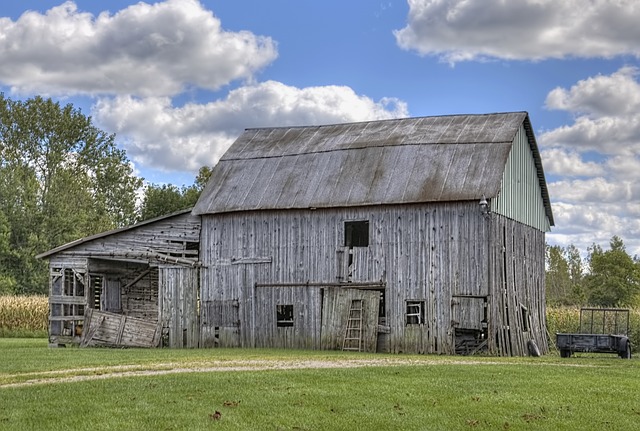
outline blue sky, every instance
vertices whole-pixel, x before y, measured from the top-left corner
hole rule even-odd
[[[12,99],[25,99],[37,94],[77,106],[102,129],[116,133],[118,145],[125,149],[138,174],[153,183],[191,184],[200,165],[213,165],[243,129],[250,127],[321,124],[412,116],[517,111],[528,111],[538,139],[553,205],[556,226],[547,237],[550,244],[575,245],[583,251],[594,242],[606,247],[612,235],[622,236],[631,254],[640,254],[640,42],[640,2],[629,0],[419,0],[400,1],[197,0],[168,0],[160,2],[26,0],[0,3],[0,90]]]

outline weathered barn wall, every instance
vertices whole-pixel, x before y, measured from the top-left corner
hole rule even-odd
[[[504,356],[520,356],[528,354],[527,344],[532,339],[543,354],[549,352],[546,329],[545,280],[545,236],[543,232],[498,215],[493,215],[491,226],[491,283],[493,287],[490,314],[490,332],[493,336],[490,340],[491,350]]]
[[[424,204],[337,209],[246,212],[203,217],[202,244],[203,259],[214,264],[202,269],[202,345],[231,346],[326,348],[338,346],[343,322],[327,322],[326,295],[340,283],[360,284],[369,289],[382,286],[385,291],[383,313],[379,322],[389,329],[381,348],[394,352],[425,353],[455,353],[457,344],[470,335],[486,339],[484,347],[496,355],[527,355],[527,341],[534,340],[543,352],[547,351],[544,315],[544,233],[496,214],[483,215],[476,202]],[[345,248],[345,221],[369,220],[369,246]],[[295,324],[290,327],[277,327],[276,306],[293,304]],[[408,303],[424,308],[420,321],[407,321]]]
[[[489,272],[490,231],[500,229],[492,227],[492,218],[482,215],[476,202],[461,203],[424,204],[337,209],[272,211],[234,213],[203,217],[202,242],[202,259],[213,264],[202,270],[202,344],[209,345],[306,347],[317,348],[321,338],[322,308],[322,287],[328,288],[339,282],[386,284],[384,303],[384,324],[389,327],[388,348],[392,352],[453,353],[455,349],[455,328],[487,331],[486,313],[499,315],[497,299],[490,290],[489,277],[501,283],[502,278]],[[518,313],[515,303],[528,307],[532,331],[539,330],[539,310],[530,308],[534,287],[539,290],[544,267],[530,265],[531,259],[543,259],[544,238],[542,233],[528,241],[526,268],[521,269],[517,260],[519,251],[514,244],[508,250],[509,270],[532,279],[525,287],[515,286],[512,291],[523,296],[514,297],[513,313]],[[344,221],[369,220],[369,246],[352,248],[352,267],[348,270],[349,248],[345,247]],[[295,329],[277,328],[274,324],[277,305],[293,304],[296,311]],[[423,323],[410,323],[406,321],[407,301],[423,304]],[[506,349],[506,343],[494,341],[490,346],[496,352]],[[292,340],[279,333],[295,331],[297,335]],[[522,225],[516,223],[506,224],[513,230]],[[517,332],[518,324],[511,321],[512,332]]]

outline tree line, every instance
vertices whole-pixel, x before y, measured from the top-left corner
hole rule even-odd
[[[573,244],[566,247],[546,245],[546,287],[547,303],[554,305],[568,305],[612,307],[627,307],[640,306],[640,262],[637,256],[631,256],[626,250],[623,239],[614,235],[609,242],[609,249],[605,250],[601,246],[594,244],[587,249],[586,257],[582,257],[580,252]]]
[[[136,176],[124,150],[117,148],[114,134],[109,134],[94,126],[91,119],[70,104],[62,105],[50,99],[36,97],[23,101],[10,100],[0,93],[0,294],[21,294],[44,293],[48,292],[48,278],[47,263],[34,258],[37,254],[82,237],[132,224],[194,205],[210,174],[210,168],[202,167],[193,185],[180,187],[169,184],[150,184],[144,187],[144,194],[140,203],[137,196],[144,184],[143,179]]]

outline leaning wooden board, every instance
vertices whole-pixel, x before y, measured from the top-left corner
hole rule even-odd
[[[91,309],[86,309],[85,318],[81,346],[105,346],[128,347],[156,347],[160,345],[161,331],[161,326],[158,321],[142,319],[103,311]]]

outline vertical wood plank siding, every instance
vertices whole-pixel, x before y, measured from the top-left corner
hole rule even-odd
[[[197,268],[173,267],[160,267],[159,272],[159,285],[163,287],[160,293],[162,330],[166,337],[164,341],[165,346],[175,348],[193,348],[198,347],[199,339],[198,283],[199,274]]]
[[[544,233],[500,215],[492,215],[491,254],[491,285],[493,286],[489,327],[491,337],[489,340],[490,350],[504,356],[522,356],[528,354],[527,343],[532,339],[543,354],[548,352],[548,344],[546,330],[544,251],[545,244]]]
[[[544,331],[544,233],[494,214],[488,218],[480,213],[477,202],[465,202],[309,210],[261,211],[206,215],[202,218],[201,260],[212,263],[201,270],[202,328],[200,345],[315,348],[321,348],[322,288],[305,284],[346,282],[345,264],[349,251],[344,245],[344,221],[369,220],[369,246],[353,248],[352,282],[386,282],[386,324],[389,328],[388,349],[393,352],[454,353],[454,296],[487,297],[491,321],[490,348],[494,354],[524,354],[529,335],[519,335],[521,306],[525,307],[531,320],[531,332]],[[405,326],[406,300],[426,302],[425,324]],[[294,304],[294,327],[276,327],[276,307],[276,305]],[[230,324],[229,319],[222,315],[224,307],[213,305],[229,300],[237,304],[237,324]],[[546,340],[536,335],[533,339],[545,351]],[[509,231],[504,255],[502,251],[505,228]],[[514,235],[526,235],[526,242],[512,240]],[[474,310],[470,315],[480,316],[483,310]],[[503,327],[509,317],[509,331]],[[490,263],[498,266],[490,271]],[[225,313],[234,313],[228,306]]]
[[[536,228],[544,233],[550,231],[550,222],[546,214],[537,172],[526,131],[522,125],[517,133],[504,171],[501,190],[497,198],[492,200],[491,207],[493,211],[512,219]]]

